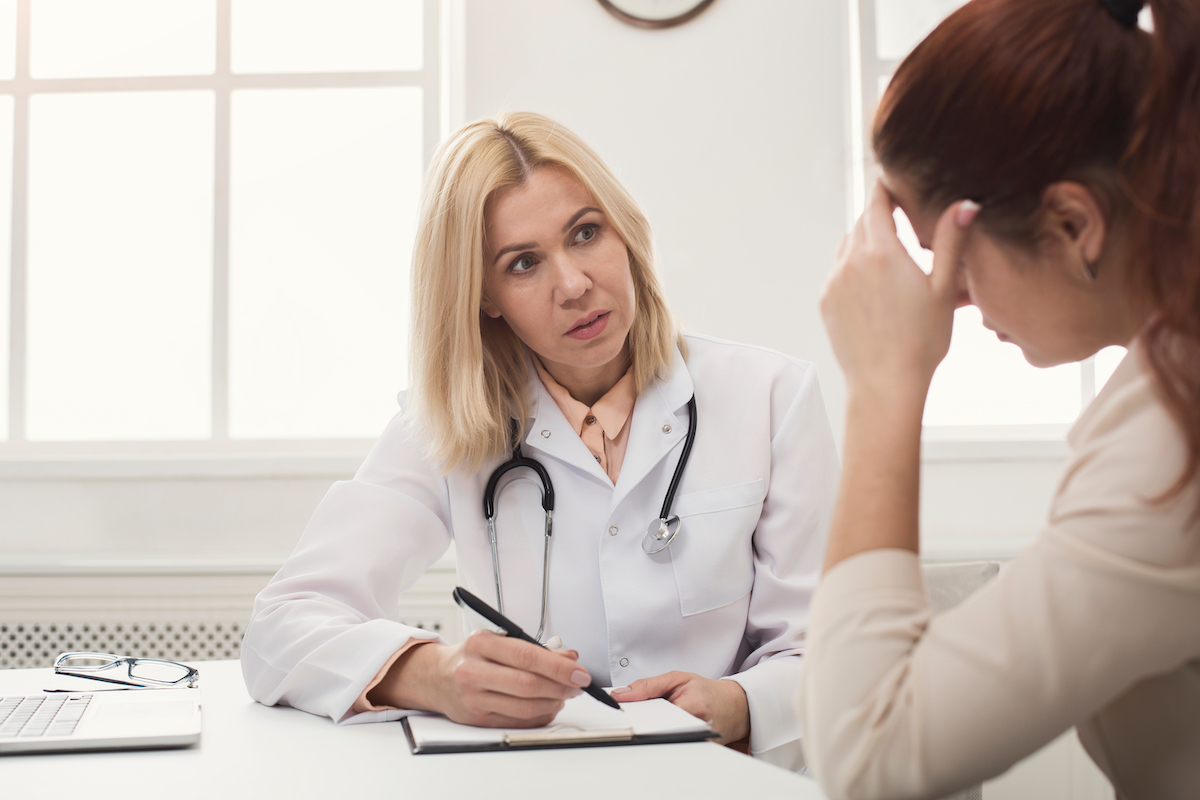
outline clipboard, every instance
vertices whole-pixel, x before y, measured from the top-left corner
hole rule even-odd
[[[706,723],[661,698],[633,703],[623,703],[621,712],[608,709],[585,694],[567,701],[552,725],[543,728],[525,729],[482,728],[457,724],[439,715],[405,717],[402,722],[411,752],[416,755],[443,753],[480,752],[692,742],[705,741],[719,736]]]

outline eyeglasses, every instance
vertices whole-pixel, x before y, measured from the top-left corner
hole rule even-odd
[[[194,688],[198,681],[198,670],[183,664],[162,660],[137,658],[104,653],[86,652],[67,652],[59,655],[54,662],[54,673],[132,686],[169,688],[174,687]]]

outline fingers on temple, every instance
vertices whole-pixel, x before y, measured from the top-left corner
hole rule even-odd
[[[893,213],[896,204],[891,195],[880,181],[876,181],[872,190],[860,221],[862,225],[868,243],[878,244],[883,241],[896,238],[896,228]]]
[[[847,250],[850,245],[851,239],[851,235],[849,234],[842,238],[835,253],[835,259],[839,261],[842,259]]]
[[[954,202],[944,210],[936,225],[933,238],[933,249],[934,257],[931,279],[936,291],[948,299],[953,299],[957,305],[961,305],[963,291],[959,277],[959,267],[962,261],[962,252],[968,234],[969,228],[979,209],[978,205],[968,200]]]

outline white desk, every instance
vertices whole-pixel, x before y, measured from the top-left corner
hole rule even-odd
[[[204,725],[201,744],[187,749],[42,755],[0,756],[0,797],[59,800],[86,789],[95,795],[143,798],[289,798],[461,798],[465,800],[505,800],[509,798],[601,799],[612,800],[694,798],[787,798],[791,800],[824,800],[815,782],[711,743],[634,746],[471,754],[411,755],[401,725],[392,723],[345,726],[289,708],[267,708],[249,700],[237,661],[200,662]],[[55,685],[52,673],[47,670],[0,670],[0,694],[36,691]]]

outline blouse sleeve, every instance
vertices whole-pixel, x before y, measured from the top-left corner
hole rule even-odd
[[[1077,442],[1042,535],[1033,546],[1003,568],[999,577],[953,610],[934,616],[925,597],[918,557],[907,550],[874,550],[846,559],[825,574],[814,600],[806,680],[798,699],[809,763],[831,798],[938,797],[995,775],[1074,725],[1090,718],[1141,679],[1177,669],[1200,655],[1200,533],[1191,514],[1198,507],[1195,486],[1166,503],[1146,503],[1174,483],[1185,458],[1179,432],[1142,378],[1109,397]]]

